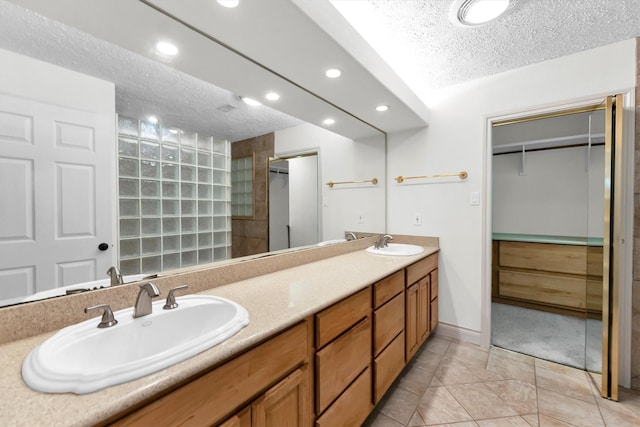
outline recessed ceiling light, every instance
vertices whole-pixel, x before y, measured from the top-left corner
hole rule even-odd
[[[245,102],[247,105],[254,106],[258,106],[262,104],[258,101],[252,98],[244,97],[240,97],[244,103]]]
[[[385,112],[389,110],[389,106],[387,105],[380,105],[376,106],[376,111],[381,112]]]
[[[266,99],[270,101],[276,101],[280,99],[280,95],[278,93],[274,92],[268,92],[265,96]]]
[[[323,121],[324,126],[325,125],[329,125],[328,126],[335,124],[335,120],[331,118],[328,118]]]
[[[165,41],[160,41],[156,43],[155,47],[156,51],[163,55],[170,56],[175,56],[178,52],[178,48],[173,44],[169,42]]]
[[[485,24],[499,17],[506,11],[510,4],[510,0],[455,0],[450,11],[449,17],[452,22],[466,26],[473,26]]]
[[[330,68],[332,69],[328,69],[325,71],[325,75],[329,78],[336,78],[340,77],[342,73],[340,69],[334,68]]]
[[[147,116],[147,121],[154,124],[158,123],[159,119],[155,116],[154,115],[151,115]]]
[[[234,8],[238,6],[239,4],[239,0],[217,0],[218,3],[223,6],[229,8]]]

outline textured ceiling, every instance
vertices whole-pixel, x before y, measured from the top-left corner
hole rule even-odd
[[[464,27],[450,23],[448,16],[453,0],[369,0],[365,1],[331,0],[332,4],[371,45],[407,84],[427,103],[430,92],[452,85],[631,38],[640,35],[640,0],[512,0],[507,13],[498,19],[482,26]]]
[[[265,106],[251,107],[245,104],[232,93],[169,67],[47,18],[3,0],[0,0],[0,48],[12,51],[116,83],[116,110],[119,114],[142,119],[149,115],[160,117],[165,125],[192,130],[232,141],[236,141],[290,127],[303,122]]]

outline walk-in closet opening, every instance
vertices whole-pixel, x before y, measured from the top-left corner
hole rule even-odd
[[[614,223],[615,134],[616,119],[612,97],[601,104],[581,108],[493,123],[491,132],[492,148],[492,249],[491,344],[496,346],[585,370],[600,373],[610,381],[612,356],[611,351],[617,349],[617,327],[612,330],[612,313],[617,313],[617,302],[609,301],[614,295],[608,283],[614,283],[611,259],[614,253],[611,237]]]

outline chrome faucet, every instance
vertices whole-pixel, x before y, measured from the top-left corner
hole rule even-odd
[[[160,295],[158,288],[153,283],[149,282],[143,285],[140,285],[140,290],[138,294],[134,308],[134,312],[133,317],[136,318],[148,315],[152,313],[152,298]]]
[[[348,241],[357,240],[357,236],[352,232],[345,232],[345,239]]]
[[[108,269],[106,273],[111,279],[111,286],[113,286],[120,285],[124,283],[123,277],[120,271],[116,266],[113,266]]]
[[[388,242],[389,240],[393,240],[393,237],[389,235],[382,235],[375,244],[374,247],[376,249],[380,249],[388,246]]]

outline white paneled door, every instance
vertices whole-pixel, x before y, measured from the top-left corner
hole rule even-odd
[[[0,302],[18,301],[24,296],[61,286],[102,278],[114,259],[112,220],[113,162],[115,154],[115,138],[113,134],[113,117],[71,109],[10,95],[0,94]]]

